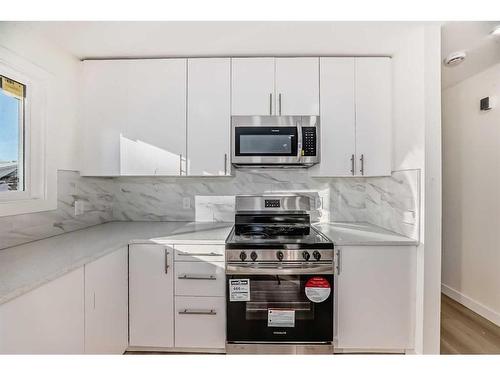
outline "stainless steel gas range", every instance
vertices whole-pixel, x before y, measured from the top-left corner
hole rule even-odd
[[[311,226],[309,213],[311,206],[310,197],[303,195],[287,196],[236,196],[235,226],[226,241],[226,272],[227,342],[226,349],[228,353],[333,353],[333,315],[334,247],[331,241]]]

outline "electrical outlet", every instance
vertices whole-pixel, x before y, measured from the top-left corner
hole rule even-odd
[[[184,197],[183,200],[183,209],[190,209],[191,205],[190,198],[188,197]]]
[[[76,200],[78,201],[75,201],[74,206],[75,212],[75,216],[77,216],[82,215],[85,211],[85,201],[80,200]]]
[[[411,225],[415,224],[415,213],[416,212],[407,210],[403,214],[403,222],[407,224],[411,224]]]

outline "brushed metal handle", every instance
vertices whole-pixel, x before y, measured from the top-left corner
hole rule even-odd
[[[364,154],[361,154],[360,161],[361,162],[361,166],[360,171],[361,175],[364,175]]]
[[[272,115],[272,93],[270,93],[269,96],[270,101],[269,102],[269,114]]]
[[[182,154],[180,154],[179,157],[179,174],[181,177],[183,172],[182,167]]]
[[[337,275],[340,275],[341,271],[341,249],[337,249],[336,254],[336,271]]]
[[[350,159],[351,163],[351,169],[350,171],[353,176],[354,176],[355,172],[355,156],[353,153]]]
[[[207,253],[194,253],[182,252],[178,252],[178,255],[181,256],[223,256],[223,254],[213,252]]]
[[[280,92],[279,97],[279,114],[281,117],[282,111],[282,95]]]
[[[206,310],[199,310],[189,309],[186,309],[179,311],[178,314],[183,315],[216,315],[217,313],[214,309]]]
[[[224,175],[227,175],[227,159],[228,161],[227,153],[225,153],[224,156]]]
[[[168,256],[169,254],[168,249],[165,249],[164,253],[165,259],[165,274],[168,274],[168,270],[169,266],[168,261]]]
[[[178,279],[189,280],[215,280],[217,279],[215,275],[194,275],[185,274],[178,276]]]

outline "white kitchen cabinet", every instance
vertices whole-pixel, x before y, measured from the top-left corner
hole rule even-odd
[[[82,175],[110,176],[117,175],[179,175],[185,173],[186,141],[186,59],[134,59],[130,60],[84,60],[83,79],[83,127],[82,162],[81,171]]]
[[[392,159],[392,81],[391,58],[375,57],[373,58],[356,58],[355,62],[356,66],[356,136],[357,173],[366,176],[382,176],[391,174]]]
[[[84,354],[84,271],[82,267],[6,303],[0,305],[0,354]]]
[[[320,59],[321,133],[321,163],[312,169],[314,176],[382,176],[391,174],[392,166],[392,117],[391,108],[392,98],[391,59],[383,57],[370,58],[364,57],[357,58],[351,57],[326,57]]]
[[[320,115],[321,127],[321,162],[313,170],[315,175],[322,176],[352,176],[355,172],[355,151],[356,143],[355,120],[355,58],[349,57],[341,58],[329,57],[320,59],[320,77],[321,111]]]
[[[175,261],[175,292],[176,296],[225,296],[225,262],[185,262]]]
[[[128,248],[124,247],[93,262],[85,265],[85,354],[123,354],[128,345]]]
[[[275,115],[275,104],[276,100],[275,93],[275,59],[271,57],[265,58],[232,58],[232,115],[259,115],[264,116]]]
[[[197,245],[175,245],[175,260],[178,261],[201,262],[206,262],[225,261],[225,249],[224,245],[195,244]]]
[[[175,297],[175,304],[176,311],[175,322],[175,346],[178,348],[199,348],[220,349],[225,348],[225,343],[226,339],[225,332],[226,328],[225,297]]]
[[[174,284],[172,264],[173,258],[173,249],[167,246],[152,244],[135,244],[129,246],[129,345],[141,347],[159,347],[168,348],[174,346]]]
[[[188,76],[187,123],[188,175],[204,176],[209,175],[229,175],[231,168],[230,159],[231,85],[231,63],[229,58],[198,58],[196,59],[188,59]]]
[[[276,91],[277,108],[276,115],[307,115],[316,116],[320,114],[319,74],[319,58],[315,57],[292,57],[290,58],[276,58],[275,62],[276,66],[275,70],[276,74],[275,80],[276,84],[275,93]]]
[[[340,252],[339,273],[337,277],[336,321],[338,345],[338,349],[365,350],[401,350],[413,348],[415,296],[415,281],[416,248],[412,246],[342,246],[336,249]]]

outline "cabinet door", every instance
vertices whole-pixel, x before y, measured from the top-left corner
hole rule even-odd
[[[321,162],[313,170],[314,174],[320,176],[352,176],[355,171],[355,79],[355,58],[320,58],[320,84],[321,106],[320,112],[321,130]]]
[[[225,297],[176,297],[175,339],[175,346],[178,348],[225,348],[226,338],[226,304]]]
[[[358,165],[357,174],[368,176],[382,176],[391,174],[392,148],[392,115],[391,111],[392,95],[392,82],[391,59],[377,57],[373,58],[356,58],[356,148]]]
[[[274,58],[232,58],[232,115],[260,115],[267,116],[275,114],[275,103],[276,99],[274,94],[275,90],[274,84],[275,74],[275,69]]]
[[[180,175],[182,167],[180,159],[186,157],[186,59],[145,60],[105,60],[84,62],[83,91],[83,122],[84,134],[82,175]]]
[[[276,85],[277,115],[319,115],[319,58],[313,57],[301,57],[299,58],[276,58]]]
[[[85,354],[123,354],[128,345],[128,251],[126,247],[101,258],[85,266]]]
[[[0,306],[0,354],[83,354],[84,350],[84,272],[82,267],[63,276]]]
[[[230,175],[230,147],[231,89],[231,67],[229,58],[208,58],[204,59],[188,59],[188,138],[187,136],[189,153],[188,164],[188,174],[201,176],[210,175]]]
[[[173,258],[173,248],[157,245],[137,244],[129,246],[129,345],[147,347],[174,347],[174,291],[172,262]]]
[[[337,288],[337,311],[338,347],[345,349],[402,349],[413,348],[413,313],[415,305],[415,266],[416,248],[411,246],[345,246],[340,248],[340,265]]]

